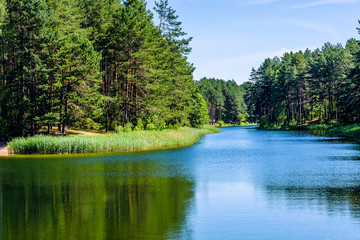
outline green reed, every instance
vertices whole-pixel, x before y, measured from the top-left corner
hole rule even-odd
[[[184,130],[168,130],[168,129],[160,131],[137,131],[86,136],[81,135],[75,136],[62,136],[58,137],[54,136],[46,136],[42,135],[31,137],[21,138],[17,138],[11,141],[8,145],[10,153],[17,154],[66,154],[81,153],[104,152],[131,151],[151,149],[184,146],[194,144],[202,136],[206,134],[214,133],[218,131],[215,127],[200,128],[202,129],[190,128],[184,128]]]

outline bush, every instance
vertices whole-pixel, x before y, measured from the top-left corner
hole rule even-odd
[[[119,125],[115,127],[115,132],[120,133],[124,132],[124,128],[120,125]]]
[[[130,122],[129,122],[125,124],[124,131],[127,132],[131,132],[132,130],[133,124]]]
[[[162,120],[159,125],[159,129],[161,130],[166,129],[166,122],[163,120]]]
[[[218,121],[218,122],[221,127],[225,126],[225,122],[223,121]]]
[[[144,126],[142,120],[142,119],[139,118],[137,121],[137,125],[136,128],[135,126],[136,130],[134,128],[134,131],[140,131],[144,130]]]
[[[189,117],[190,123],[190,125],[193,127],[200,127],[201,125],[208,124],[209,122],[209,118],[207,106],[206,102],[203,97],[200,93],[196,93],[193,97],[193,106],[194,106],[190,114],[190,119]]]
[[[174,127],[173,125],[174,129],[182,131],[185,129],[178,123],[174,125]]]
[[[155,124],[151,123],[149,123],[148,125],[147,123],[146,130],[148,130],[152,131],[156,130],[156,128]]]

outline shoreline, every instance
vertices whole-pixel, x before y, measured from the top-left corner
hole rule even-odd
[[[7,143],[5,142],[0,142],[0,156],[8,156],[10,155],[8,150]]]
[[[60,137],[46,136],[37,136],[26,138],[17,138],[5,145],[3,152],[0,156],[5,156],[56,155],[54,156],[63,155],[97,153],[125,152],[129,153],[133,152],[184,147],[195,144],[202,136],[218,132],[220,131],[214,127],[201,128],[203,129],[189,128],[184,128],[184,130],[174,130],[152,131],[135,131],[129,132],[95,135],[88,135]]]
[[[339,137],[344,138],[351,141],[360,142],[360,124],[345,125],[319,124],[313,124],[315,125],[297,126],[286,127],[276,128],[272,127],[268,128],[258,128],[263,130],[278,131],[306,131],[314,135],[319,135],[331,137]]]

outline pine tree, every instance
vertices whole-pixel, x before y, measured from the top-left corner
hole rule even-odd
[[[182,38],[188,34],[182,31],[181,23],[178,19],[178,15],[176,15],[176,11],[169,5],[168,0],[160,0],[160,2],[155,1],[155,7],[154,9],[157,13],[159,17],[159,23],[158,27],[159,31],[161,31],[163,36],[168,40],[173,43],[182,54],[186,55],[190,53],[192,49],[188,46],[192,40],[192,37],[188,38]]]
[[[1,80],[3,89],[1,95],[1,108],[2,120],[9,135],[21,135],[26,132],[34,135],[42,123],[37,120],[48,113],[48,94],[49,87],[48,80],[52,70],[51,58],[52,53],[49,51],[54,38],[54,34],[50,25],[50,12],[44,2],[40,0],[22,0],[10,1],[6,1],[6,16],[4,25],[2,27],[2,33],[3,47],[2,51],[3,59]]]
[[[49,1],[54,10],[54,23],[57,35],[56,50],[55,56],[56,60],[56,69],[53,96],[55,103],[53,107],[57,112],[56,115],[61,123],[59,130],[61,129],[62,135],[66,133],[65,128],[69,125],[85,128],[99,128],[99,126],[94,120],[102,114],[101,109],[99,111],[99,105],[102,97],[98,91],[101,82],[101,78],[99,66],[100,58],[100,54],[94,50],[92,43],[86,37],[87,31],[81,28],[81,23],[84,22],[84,17],[81,11],[81,6],[78,1],[70,0]]]
[[[206,102],[200,93],[196,93],[194,96],[194,100],[193,105],[194,105],[194,109],[190,117],[190,120],[191,126],[196,127],[201,127],[201,126],[209,123],[209,119],[208,110],[206,104]]]

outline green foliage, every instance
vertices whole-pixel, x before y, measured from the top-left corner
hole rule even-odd
[[[221,127],[225,126],[225,122],[220,120],[220,121],[217,122],[220,126]]]
[[[125,124],[124,129],[125,132],[131,132],[133,127],[133,124],[130,122],[129,122]]]
[[[187,33],[183,32],[181,26],[182,23],[177,20],[178,16],[175,13],[177,12],[169,5],[168,0],[160,0],[159,2],[155,0],[155,7],[154,9],[158,15],[159,19],[159,23],[158,28],[161,32],[165,39],[169,41],[183,54],[188,54],[192,51],[189,45],[192,40],[192,37],[188,38],[181,38],[187,35]]]
[[[325,130],[330,128],[334,126],[327,124],[314,124],[312,125],[306,126],[306,129],[313,130]]]
[[[142,0],[110,1],[100,0],[13,0],[0,3],[0,35],[3,45],[1,49],[2,63],[0,83],[0,110],[2,125],[1,135],[15,136],[28,134],[34,135],[43,127],[51,128],[58,124],[60,132],[65,135],[67,126],[85,129],[98,129],[103,128],[107,131],[115,128],[115,124],[135,123],[139,119],[148,119],[159,129],[165,129],[167,124],[179,123],[183,126],[190,125],[190,117],[194,121],[192,104],[193,96],[196,91],[192,75],[194,68],[184,55],[190,52],[189,44],[191,38],[184,39],[185,34],[174,10],[164,1],[157,5],[164,14],[160,15],[162,26],[154,26],[152,13],[146,9],[146,3]],[[142,122],[137,122],[136,130],[143,130],[144,126]]]
[[[141,118],[138,118],[136,127],[137,129],[137,131],[141,131],[144,130],[144,126]]]
[[[202,78],[197,84],[199,90],[201,94],[207,102],[207,106],[209,110],[209,115],[211,122],[215,123],[217,121],[222,120],[228,123],[239,123],[246,120],[248,116],[245,102],[244,101],[244,96],[245,92],[242,86],[239,86],[234,80],[226,81],[218,79],[210,78],[212,79]]]
[[[206,102],[200,93],[196,93],[194,96],[194,98],[193,102],[194,107],[193,111],[191,115],[190,122],[191,126],[195,127],[199,127],[203,125],[208,124],[210,120],[209,119],[208,110],[206,104]]]
[[[156,128],[155,124],[151,123],[148,123],[146,126],[146,130],[153,131],[157,130],[156,129]]]
[[[50,104],[49,94],[48,93],[51,88],[51,84],[48,80],[53,71],[53,62],[51,49],[54,47],[55,36],[50,24],[50,12],[43,1],[39,0],[18,0],[14,1],[7,1],[5,7],[5,16],[1,25],[1,38],[3,44],[1,50],[2,61],[0,85],[0,106],[1,118],[7,128],[7,132],[11,135],[21,135],[27,132],[33,135],[40,127],[37,120],[49,112]]]
[[[162,120],[159,125],[158,129],[161,130],[166,129],[167,125],[166,127],[166,122],[163,120]]]
[[[201,129],[205,129],[210,131],[214,133],[216,133],[220,131],[219,129],[212,125],[206,124],[204,125],[203,125],[199,128]]]
[[[305,125],[313,122],[330,124],[343,123],[350,123],[357,122],[360,116],[357,111],[358,102],[359,98],[356,83],[358,80],[356,64],[360,59],[356,60],[356,56],[359,52],[359,45],[354,39],[350,39],[344,49],[341,44],[333,45],[329,43],[325,43],[323,47],[314,51],[307,50],[294,53],[285,53],[281,59],[277,57],[272,59],[266,59],[257,70],[253,69],[251,76],[251,82],[244,83],[243,85],[246,90],[245,100],[248,107],[248,113],[255,122],[259,122],[261,127],[266,128],[274,128],[290,127],[293,125]]]
[[[124,132],[124,127],[120,126],[122,125],[118,125],[115,127],[115,131],[116,133],[120,133]]]
[[[354,125],[336,126],[334,127],[329,129],[327,132],[329,135],[340,136],[348,137],[353,138],[357,140],[360,140],[360,124],[352,124]]]

